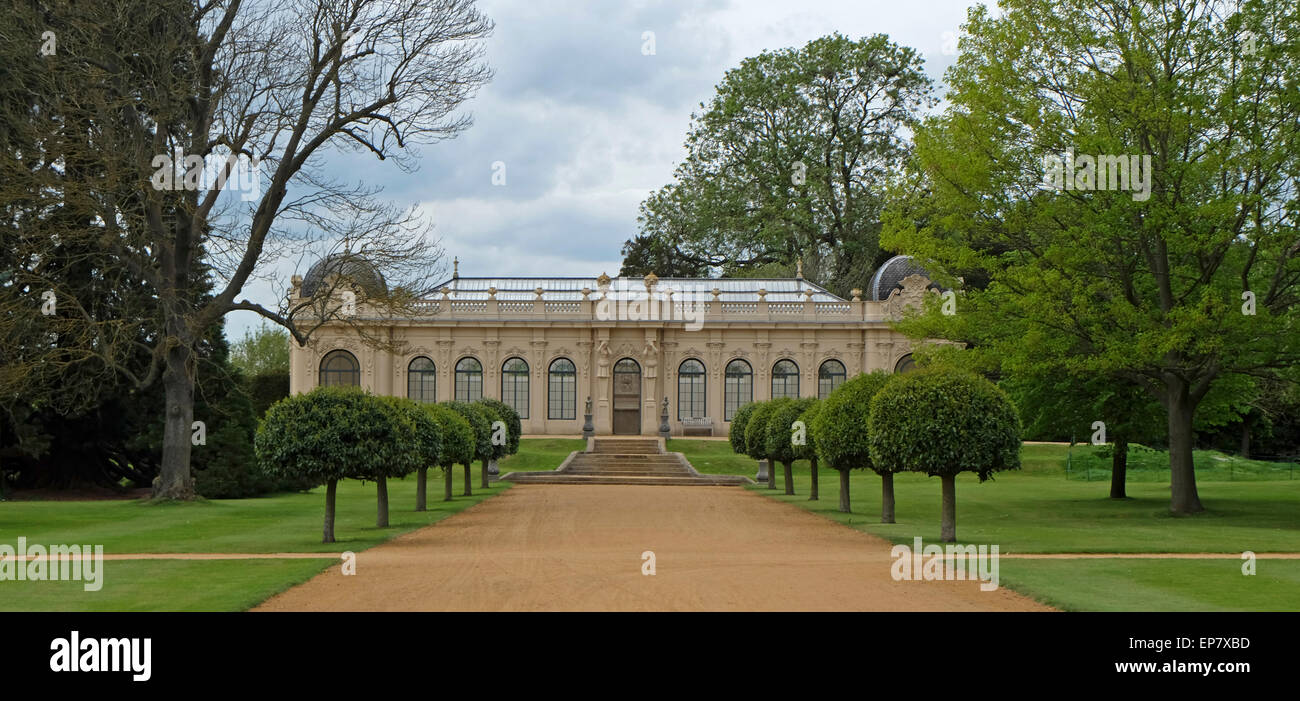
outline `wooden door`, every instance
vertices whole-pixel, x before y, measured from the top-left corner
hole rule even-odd
[[[641,399],[641,373],[639,365],[631,358],[624,358],[615,364],[613,375],[613,433],[639,435],[641,431],[640,405]]]

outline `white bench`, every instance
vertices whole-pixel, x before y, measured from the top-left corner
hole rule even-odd
[[[707,417],[682,418],[681,420],[683,435],[701,434],[711,436],[713,435],[713,423],[711,418]]]

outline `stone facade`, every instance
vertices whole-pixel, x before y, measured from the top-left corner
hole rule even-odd
[[[882,301],[839,298],[803,279],[661,280],[654,277],[613,279],[603,276],[592,279],[454,278],[441,288],[441,296],[420,302],[416,314],[397,320],[368,317],[364,299],[356,303],[356,320],[371,334],[397,343],[402,352],[377,349],[346,324],[332,323],[319,329],[305,348],[291,342],[291,392],[306,392],[320,383],[322,361],[333,351],[342,376],[375,393],[445,401],[458,398],[476,398],[474,361],[478,361],[481,396],[505,400],[526,411],[522,430],[528,434],[578,435],[582,430],[586,400],[590,397],[596,434],[657,434],[663,401],[667,396],[672,434],[682,435],[684,418],[698,418],[691,424],[711,424],[713,435],[727,435],[731,411],[746,400],[766,401],[774,391],[774,370],[781,362],[776,392],[817,398],[846,377],[879,369],[895,371],[911,352],[910,342],[889,324],[935,289],[925,277],[911,274]],[[684,362],[691,361],[696,374],[680,378]],[[292,297],[301,298],[301,281],[296,278]],[[412,367],[426,370],[411,377]]]

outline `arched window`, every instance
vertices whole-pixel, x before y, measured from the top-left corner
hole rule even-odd
[[[482,388],[483,376],[482,367],[478,360],[471,357],[467,357],[458,361],[455,370],[455,401],[476,401],[482,398]]]
[[[846,380],[846,370],[844,365],[839,361],[831,359],[823,362],[819,369],[818,382],[818,395],[820,399],[824,399]]]
[[[359,365],[354,355],[345,350],[334,350],[325,355],[322,359],[319,371],[319,386],[360,386],[360,380]]]
[[[785,359],[777,362],[772,368],[772,391],[771,395],[773,399],[785,397],[794,398],[799,398],[799,368],[792,360]]]
[[[735,359],[726,366],[724,376],[724,421],[730,421],[734,416],[737,409],[753,401],[752,368],[745,360]]]
[[[567,420],[576,419],[576,368],[572,361],[566,358],[558,358],[552,362],[549,368],[548,393],[548,419]]]
[[[704,365],[697,359],[688,359],[679,366],[678,373],[678,419],[695,418],[702,418],[706,416],[706,404],[705,397],[706,379]]]
[[[913,355],[909,353],[901,357],[897,363],[894,372],[900,374],[915,371],[917,367],[913,359]]]
[[[502,401],[516,411],[521,419],[527,419],[529,415],[529,366],[522,358],[509,358],[502,366],[501,391]]]
[[[421,402],[436,402],[436,373],[435,366],[432,360],[426,357],[416,357],[409,364],[407,369],[408,383],[408,398]]]

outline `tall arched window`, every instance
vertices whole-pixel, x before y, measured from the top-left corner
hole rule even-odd
[[[705,399],[706,379],[704,365],[697,359],[688,359],[679,366],[678,373],[678,419],[695,418],[702,418],[706,416],[706,403]]]
[[[894,372],[900,374],[915,371],[917,367],[913,359],[913,355],[909,353],[901,357],[897,363]]]
[[[509,358],[502,366],[501,393],[502,401],[515,410],[521,419],[526,419],[530,416],[528,411],[529,401],[529,366],[522,358]]]
[[[784,397],[799,398],[799,368],[792,360],[784,359],[779,361],[773,366],[771,382],[772,390],[771,397],[775,399]]]
[[[567,420],[576,419],[576,367],[568,358],[558,358],[552,362],[549,368],[548,391],[548,419]]]
[[[319,370],[319,386],[360,386],[359,364],[354,356],[346,350],[334,350],[325,355],[322,359]]]
[[[818,395],[820,399],[824,399],[846,380],[846,370],[844,365],[839,361],[831,359],[823,362],[819,369],[818,382]]]
[[[416,357],[409,364],[407,369],[408,383],[408,398],[421,402],[436,402],[436,370],[433,361],[426,357]]]
[[[730,421],[734,416],[737,409],[753,401],[752,368],[745,360],[735,359],[726,366],[724,376],[724,421]]]
[[[482,367],[478,360],[471,357],[467,357],[458,361],[455,370],[455,401],[476,401],[482,398],[482,388],[483,376]]]

